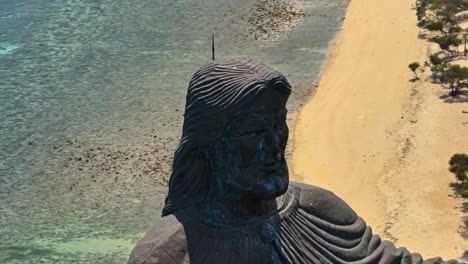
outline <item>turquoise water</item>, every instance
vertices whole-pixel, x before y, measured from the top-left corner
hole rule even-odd
[[[202,0],[114,1],[69,0],[57,1],[16,0],[12,1],[0,0],[0,259],[0,263],[124,263],[131,247],[158,218],[170,169],[170,164],[180,133],[186,88],[192,74],[211,57],[211,33],[216,37],[216,56],[248,56],[261,61],[284,73],[296,89],[288,106],[294,112],[310,93],[327,53],[330,42],[341,24],[347,0],[310,1]],[[293,9],[301,14],[292,18],[298,26],[292,27],[288,19],[272,18],[260,8],[271,1],[286,10]]]

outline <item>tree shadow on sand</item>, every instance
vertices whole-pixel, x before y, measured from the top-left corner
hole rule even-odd
[[[462,188],[461,184],[453,182],[451,182],[450,184],[449,182],[449,187],[451,188],[454,193],[453,196],[457,197],[460,196],[459,193],[462,189]]]
[[[468,240],[468,223],[467,225],[468,217],[464,215],[468,213],[468,201],[462,197],[460,193],[462,189],[462,186],[458,183],[453,183],[453,182],[449,184],[449,187],[453,190],[454,194],[449,196],[455,197],[453,198],[458,199],[462,199],[465,201],[459,206],[455,206],[454,209],[459,210],[463,215],[461,218],[460,224],[457,230],[457,231],[464,240]],[[468,261],[468,250],[465,250],[460,259],[463,259],[464,261]]]
[[[449,182],[449,186],[452,190],[453,192],[453,195],[448,195],[455,198],[466,199],[462,197],[461,192],[463,189],[462,185],[460,183],[452,182],[450,184]],[[453,209],[458,209],[463,213],[468,213],[468,200],[467,202],[463,202],[462,206],[456,207]]]
[[[464,202],[459,206],[455,207],[456,210],[457,208],[460,212],[464,213],[468,213],[468,201],[465,202]]]
[[[440,96],[439,98],[443,100],[446,103],[467,103],[468,101],[468,90],[461,90],[459,94],[454,96],[448,94]]]
[[[418,35],[418,39],[425,40],[432,40],[433,36],[433,34],[431,34],[424,32],[420,32]]]

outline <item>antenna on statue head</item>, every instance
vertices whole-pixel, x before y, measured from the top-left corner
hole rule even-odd
[[[214,33],[212,33],[212,60],[215,60],[215,46],[214,37]]]

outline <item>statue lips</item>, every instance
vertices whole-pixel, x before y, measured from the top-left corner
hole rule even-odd
[[[263,169],[268,173],[270,173],[278,171],[280,168],[281,163],[279,162],[276,162],[272,163],[268,163],[263,165]]]
[[[263,167],[266,172],[271,173],[271,172],[275,172],[281,169],[281,165],[283,164],[284,160],[283,161],[282,156],[279,152],[275,157],[267,160],[263,162]]]

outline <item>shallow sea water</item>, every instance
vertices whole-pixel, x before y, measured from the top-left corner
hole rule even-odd
[[[207,0],[102,1],[80,0],[45,1],[29,0],[0,0],[0,263],[124,263],[136,241],[157,221],[163,201],[173,153],[179,140],[186,89],[192,74],[211,57],[211,34],[215,33],[217,57],[247,56],[265,63],[285,74],[295,88],[288,107],[292,113],[297,110],[310,94],[326,56],[330,42],[341,25],[347,0],[313,0],[281,1],[305,14],[294,28],[275,23],[276,30],[256,28],[251,22],[259,17],[257,5],[270,0]]]

